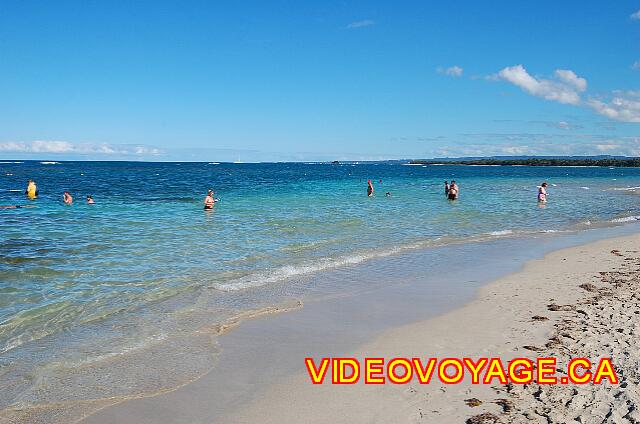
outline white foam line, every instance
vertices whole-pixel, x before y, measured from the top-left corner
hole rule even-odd
[[[618,223],[631,222],[640,220],[640,216],[635,215],[637,216],[632,216],[617,218],[611,220],[610,222],[614,223]]]

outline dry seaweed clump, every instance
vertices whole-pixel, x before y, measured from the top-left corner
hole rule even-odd
[[[494,424],[498,422],[498,418],[499,417],[494,414],[490,413],[485,413],[473,416],[466,420],[466,424]]]
[[[476,398],[471,398],[465,400],[466,405],[470,407],[476,407],[481,405],[482,403],[483,402]]]

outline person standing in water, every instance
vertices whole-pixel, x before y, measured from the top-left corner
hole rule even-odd
[[[458,198],[459,192],[459,188],[456,182],[457,181],[452,180],[449,188],[448,199],[451,200],[455,200]]]
[[[32,200],[36,198],[37,197],[39,193],[38,192],[37,187],[34,181],[30,179],[28,182],[27,190],[26,188],[25,193],[27,195],[28,199]]]
[[[70,205],[73,203],[73,199],[69,192],[67,191],[65,191],[63,195],[63,201],[65,205]]]
[[[374,191],[373,184],[372,186],[372,182],[369,178],[368,183],[367,194],[370,198],[373,195]]]
[[[214,205],[217,201],[218,200],[214,198],[214,191],[210,189],[209,191],[208,189],[208,193],[204,200],[204,209],[207,210],[212,210]]]
[[[546,187],[549,185],[545,182],[544,181],[540,187],[539,186],[537,199],[539,203],[546,203],[547,201],[547,194]]]
[[[92,196],[93,195],[88,195],[87,198],[87,204],[94,204],[94,200]]]
[[[450,189],[449,183],[450,182],[446,181],[444,183],[444,188],[445,196],[447,196],[448,197]]]

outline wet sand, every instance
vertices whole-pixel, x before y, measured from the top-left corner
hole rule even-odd
[[[463,306],[470,298],[450,299],[448,293],[420,289],[409,283],[359,294],[357,303],[351,295],[306,303],[302,310],[244,322],[221,340],[222,354],[219,367],[196,381],[170,393],[119,403],[86,418],[83,423],[200,423],[377,422],[633,422],[638,393],[627,389],[637,386],[638,347],[633,334],[638,323],[638,280],[640,235],[605,240],[557,251],[541,259],[528,262],[522,271],[507,276],[479,289],[476,299]],[[359,384],[350,386],[312,385],[304,369],[303,358],[309,356],[395,357],[498,356],[506,360],[518,356],[535,357],[558,356],[560,362],[569,357],[584,356],[596,359],[604,354],[612,357],[622,379],[619,386],[529,386],[525,387],[419,384],[374,386]],[[404,309],[430,304],[427,293],[443,304],[442,308],[429,308],[429,319],[419,320],[420,313],[406,314]],[[511,254],[501,263],[489,262],[487,266],[506,270],[519,266]],[[469,292],[474,292],[481,284],[477,279]],[[458,301],[458,309],[447,312]]]

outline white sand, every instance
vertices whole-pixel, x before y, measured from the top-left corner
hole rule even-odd
[[[227,422],[238,423],[402,423],[406,422],[465,423],[515,422],[520,423],[563,423],[640,422],[638,408],[640,351],[637,332],[640,321],[640,255],[636,250],[640,245],[640,234],[554,252],[542,260],[529,262],[523,271],[495,282],[481,289],[476,300],[464,307],[433,319],[394,329],[348,355],[358,358],[371,357],[500,357],[505,361],[518,356],[530,357],[557,356],[560,364],[566,364],[570,357],[584,356],[594,360],[610,355],[621,379],[621,384],[530,386],[444,385],[435,380],[429,385],[420,385],[414,381],[407,385],[312,385],[301,361],[299,373],[276,383],[260,398],[247,405]],[[465,399],[477,398],[482,404],[474,407],[468,406]],[[559,311],[549,310],[552,304],[566,307]],[[545,317],[549,320],[532,320],[533,316]]]

